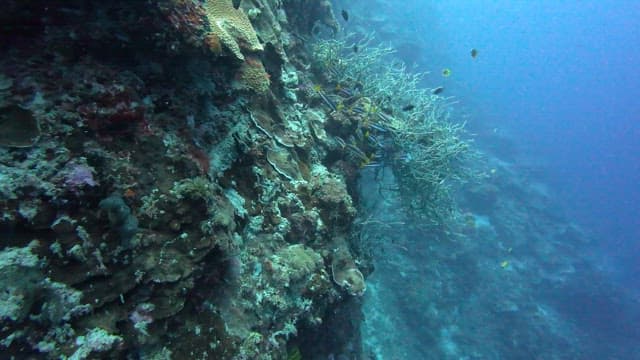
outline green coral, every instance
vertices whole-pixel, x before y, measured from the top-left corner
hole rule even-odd
[[[299,244],[286,247],[277,252],[273,257],[273,264],[275,269],[278,270],[278,275],[285,287],[291,282],[295,282],[304,279],[322,267],[323,263],[322,257],[317,253],[311,249]]]
[[[178,199],[204,199],[209,203],[213,196],[214,188],[211,182],[204,177],[197,177],[193,178],[183,179],[174,183],[174,187],[169,192]]]

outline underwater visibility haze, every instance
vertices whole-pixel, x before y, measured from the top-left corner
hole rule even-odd
[[[6,0],[0,18],[0,283],[0,359],[255,359],[259,360],[532,359],[640,359],[640,243],[640,102],[640,22],[640,4],[632,1],[237,0],[158,0],[152,1]]]

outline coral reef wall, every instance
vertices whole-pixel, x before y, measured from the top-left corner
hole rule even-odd
[[[237,2],[229,0],[87,1],[7,1],[0,16],[0,201],[1,218],[0,279],[0,351],[9,358],[280,359],[302,357],[359,356],[357,317],[366,269],[351,250],[349,234],[357,203],[352,197],[358,166],[344,157],[332,136],[349,137],[344,128],[325,129],[329,114],[309,91],[308,53],[304,43],[315,24],[338,30],[329,1],[258,0]]]

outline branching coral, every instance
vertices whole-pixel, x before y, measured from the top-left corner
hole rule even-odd
[[[431,90],[419,86],[426,73],[413,73],[407,70],[404,64],[392,58],[393,50],[387,47],[373,44],[373,39],[366,36],[355,42],[352,35],[336,39],[318,40],[311,47],[317,71],[331,87],[340,87],[342,92],[336,95],[321,93],[322,100],[328,104],[334,118],[349,117],[358,121],[352,140],[345,142],[344,147],[363,165],[372,165],[391,168],[395,174],[404,203],[412,215],[417,216],[433,224],[440,224],[448,219],[452,204],[449,187],[452,182],[469,178],[474,175],[465,163],[473,154],[467,141],[462,138],[463,124],[450,122],[450,100],[434,94]],[[353,51],[356,46],[360,51]],[[374,150],[376,155],[369,155]]]
[[[241,48],[252,52],[262,51],[263,47],[258,40],[256,33],[249,19],[242,9],[235,9],[232,4],[231,0],[208,0],[203,4],[212,34],[223,44],[238,60],[245,60]]]

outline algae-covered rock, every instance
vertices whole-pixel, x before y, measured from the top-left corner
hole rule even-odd
[[[40,282],[42,278],[40,269],[41,261],[37,256],[32,253],[32,249],[38,244],[34,243],[24,248],[5,248],[0,254],[0,284],[3,290],[0,294],[0,319],[20,322],[26,318],[32,305],[36,300]]]
[[[10,320],[17,323],[29,320],[33,320],[43,324],[57,324],[63,321],[69,321],[72,317],[89,312],[91,307],[86,304],[81,304],[82,296],[81,292],[63,283],[55,282],[45,276],[41,268],[47,263],[33,253],[40,245],[36,240],[22,248],[6,248],[0,252],[0,286],[4,289],[0,293],[0,320]],[[38,312],[34,313],[33,305],[42,300]]]
[[[274,257],[273,263],[283,271],[288,279],[295,282],[315,272],[322,267],[322,257],[312,249],[300,244],[295,244],[278,251]]]
[[[302,180],[302,175],[297,161],[294,157],[293,153],[281,147],[273,146],[267,151],[267,161],[273,166],[274,170],[289,180]]]
[[[353,258],[348,249],[347,244],[343,238],[338,238],[334,240],[335,247],[332,259],[331,269],[334,282],[341,287],[351,295],[355,296],[359,296],[363,295],[366,289],[366,283],[363,275],[357,267]]]

